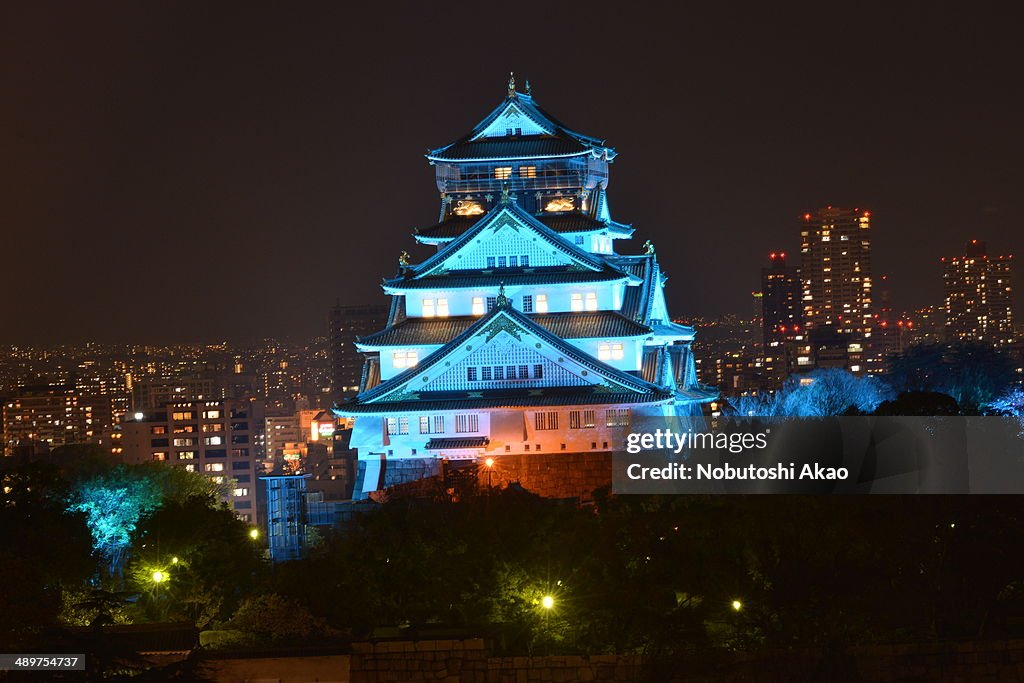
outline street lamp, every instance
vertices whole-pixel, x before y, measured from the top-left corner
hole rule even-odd
[[[487,469],[488,481],[488,488],[491,488],[491,472],[495,463],[494,457],[489,457],[485,459],[484,463]]]
[[[552,595],[546,595],[542,597],[541,603],[542,607],[547,610],[551,610],[554,606],[554,599]]]
[[[742,602],[737,599],[732,601],[731,606],[733,610],[738,612],[738,611],[742,610],[743,606]]]
[[[158,570],[152,571],[151,577],[154,583],[158,585],[163,582],[167,580],[168,576],[164,571]]]
[[[253,527],[249,532],[249,535],[251,539],[255,541],[259,538],[259,532],[258,528]]]

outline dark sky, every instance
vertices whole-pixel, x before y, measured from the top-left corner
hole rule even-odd
[[[862,3],[710,8],[721,3],[588,3],[371,3],[372,11],[344,3],[5,3],[0,12],[0,152],[3,156],[0,184],[0,343],[35,342],[208,340],[320,333],[332,302],[383,301],[379,279],[394,272],[397,254],[412,244],[411,228],[433,223],[438,207],[432,171],[421,154],[461,136],[502,99],[509,70],[531,80],[539,104],[581,132],[605,138],[621,154],[612,167],[610,197],[615,218],[638,227],[631,253],[651,238],[669,275],[670,307],[679,316],[745,312],[769,250],[796,251],[798,215],[821,204],[852,205],[872,209],[876,274],[889,273],[897,307],[937,303],[942,295],[938,259],[972,236],[989,240],[990,252],[1023,252],[1020,200],[1024,147],[1019,22],[978,4],[894,3],[866,12]]]

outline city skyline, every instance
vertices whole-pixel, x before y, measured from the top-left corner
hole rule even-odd
[[[585,129],[608,131],[623,171],[613,205],[675,262],[666,291],[676,313],[684,318],[745,311],[765,256],[774,249],[796,253],[799,216],[827,205],[867,207],[873,214],[875,272],[893,275],[893,306],[905,310],[942,302],[941,257],[976,237],[1001,254],[1018,252],[1022,241],[1011,207],[1019,183],[1019,93],[1000,85],[1010,74],[1012,40],[1000,38],[998,17],[899,8],[878,16],[835,9],[789,12],[776,16],[688,8],[651,28],[640,9],[596,9],[589,20],[615,29],[615,57],[602,68],[590,68],[586,49],[549,59],[541,37],[519,37],[515,23],[486,8],[473,15],[503,37],[516,36],[515,48],[463,63],[455,79],[446,60],[414,67],[411,55],[433,48],[422,9],[413,6],[388,25],[390,52],[376,55],[373,31],[358,31],[337,8],[306,12],[206,8],[202,22],[191,22],[185,6],[119,11],[115,22],[101,10],[70,8],[60,16],[11,10],[4,77],[14,101],[1,126],[11,155],[4,200],[9,258],[1,276],[7,292],[33,282],[33,296],[7,296],[0,307],[1,343],[198,341],[323,333],[330,304],[384,303],[378,274],[394,269],[401,237],[436,218],[428,164],[415,152],[444,137],[452,119],[483,108],[502,92],[509,69],[532,82],[538,101]],[[571,24],[576,14],[550,7],[552,25]],[[808,40],[819,58],[805,59]]]

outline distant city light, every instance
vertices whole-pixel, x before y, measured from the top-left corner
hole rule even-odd
[[[141,412],[135,412],[134,415],[134,419],[137,421],[142,421],[144,418],[144,414]]]

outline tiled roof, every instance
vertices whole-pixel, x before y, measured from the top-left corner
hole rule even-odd
[[[628,226],[613,222],[606,224],[585,213],[577,211],[535,214],[535,218],[550,229],[559,234],[568,233],[593,231],[605,229],[617,234],[631,234],[633,229]],[[418,238],[433,239],[450,239],[460,235],[483,217],[478,216],[453,216],[435,225],[418,229],[415,234]]]
[[[534,158],[579,155],[590,152],[591,147],[568,137],[567,136],[526,136],[511,138],[486,138],[473,141],[465,140],[457,142],[442,150],[431,153],[431,158],[439,160],[469,160]]]
[[[468,392],[426,392],[418,394],[415,400],[363,404],[346,402],[338,405],[335,411],[341,415],[354,414],[393,413],[409,411],[498,409],[503,408],[590,405],[622,405],[654,403],[671,400],[674,395],[667,392],[647,393],[608,392],[592,390],[587,387],[574,387],[569,389],[497,390],[490,396],[486,391],[474,393],[484,395],[470,396]]]
[[[598,312],[531,314],[530,319],[562,339],[573,339],[598,337],[605,338],[640,336],[650,334],[650,328],[627,318],[614,311],[598,311]],[[406,346],[446,344],[463,332],[479,318],[475,317],[453,317],[449,318],[410,318],[399,324],[359,339],[359,343],[368,346]]]
[[[552,268],[503,269],[454,271],[422,278],[396,278],[383,282],[386,288],[398,290],[419,289],[454,289],[480,287],[493,287],[500,283],[507,285],[560,284],[611,282],[627,279],[628,275],[610,268],[599,271],[583,270],[558,267]]]
[[[486,447],[489,442],[487,437],[481,436],[479,437],[445,438],[431,438],[426,445],[426,449],[430,450],[453,449],[482,448]]]

